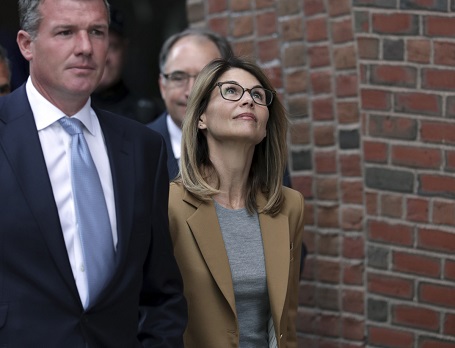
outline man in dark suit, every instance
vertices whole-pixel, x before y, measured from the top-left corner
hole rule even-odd
[[[0,347],[110,347],[183,347],[182,336],[187,320],[187,307],[182,292],[182,280],[174,258],[168,228],[168,181],[165,146],[161,137],[135,121],[90,107],[90,96],[102,75],[108,44],[108,3],[102,0],[19,0],[21,28],[16,39],[21,51],[30,64],[30,77],[24,85],[8,95],[0,98],[0,272]],[[95,181],[99,193],[95,195]]]
[[[227,58],[233,54],[230,44],[225,38],[211,31],[202,29],[187,29],[168,38],[162,46],[159,57],[160,71],[159,83],[160,91],[167,110],[147,126],[160,133],[165,140],[168,154],[168,170],[170,179],[175,178],[178,173],[179,169],[181,134],[181,127],[185,115],[188,97],[195,79],[201,70],[211,61],[219,57]]]

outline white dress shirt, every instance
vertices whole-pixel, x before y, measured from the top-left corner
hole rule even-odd
[[[182,129],[176,125],[169,114],[168,114],[166,118],[167,126],[169,132],[172,148],[174,155],[178,162],[180,168],[181,147]]]
[[[71,175],[71,136],[63,129],[58,120],[66,115],[40,94],[34,86],[29,76],[26,86],[26,91],[33,113],[53,192],[59,216],[70,264],[82,304],[87,308],[87,295],[88,289],[80,237],[78,232],[74,200],[72,192]],[[97,116],[91,107],[89,99],[82,109],[73,116],[79,119],[85,125],[83,132],[87,142],[94,162],[100,176],[113,234],[114,248],[117,244],[117,231],[115,205],[111,171],[103,135]]]

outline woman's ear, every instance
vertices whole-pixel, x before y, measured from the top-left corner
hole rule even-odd
[[[205,118],[206,120],[205,114],[203,114],[199,117],[198,124],[198,129],[207,129],[206,123],[205,122]]]

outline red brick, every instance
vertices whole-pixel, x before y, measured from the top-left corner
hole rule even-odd
[[[286,83],[285,81],[286,88],[286,92],[290,94],[306,92],[307,88],[307,71],[305,70],[298,70],[291,72],[286,75]]]
[[[332,98],[321,98],[323,99],[317,98],[312,98],[312,110],[313,120],[318,121],[323,121],[332,120],[334,119],[333,100]]]
[[[334,63],[336,70],[351,69],[356,68],[357,64],[357,58],[355,48],[352,44],[347,46],[336,47],[333,49]]]
[[[379,45],[380,41],[376,38],[366,37],[360,37],[357,39],[358,51],[359,57],[362,59],[375,60],[379,58]]]
[[[393,323],[397,324],[411,327],[431,331],[438,331],[439,327],[439,313],[433,310],[419,307],[415,307],[406,305],[395,305],[392,310],[393,314]]]
[[[417,275],[431,277],[435,278],[439,278],[441,273],[441,264],[439,259],[434,258],[422,255],[413,254],[405,252],[397,251],[393,251],[393,269],[400,272],[416,274]]]
[[[249,40],[244,40],[246,41],[236,41],[232,43],[232,46],[235,53],[236,54],[240,56],[252,56],[255,52],[255,45],[253,41]]]
[[[369,162],[382,163],[386,163],[388,156],[388,144],[382,142],[374,141],[364,141],[363,147],[364,151],[364,157],[365,161]]]
[[[382,90],[368,89],[361,89],[361,96],[362,106],[364,109],[379,110],[389,110],[391,106],[391,97],[390,92]]]
[[[427,39],[410,39],[406,41],[406,45],[407,57],[408,61],[416,63],[426,64],[430,63],[431,53],[431,41]]]
[[[253,28],[253,20],[252,16],[248,15],[242,15],[244,16],[234,17],[231,19],[233,22],[232,28],[233,26],[232,35],[233,36],[237,38],[240,37],[248,36],[252,34],[254,29]]]
[[[317,67],[322,67],[329,66],[331,62],[329,47],[326,45],[322,46],[313,46],[308,49],[309,60],[310,62],[310,67],[314,68]]]
[[[282,40],[285,41],[299,40],[303,40],[304,36],[303,31],[303,26],[302,19],[301,15],[296,17],[288,19],[281,23]]]
[[[433,122],[422,122],[421,127],[421,132],[422,140],[428,142],[440,143],[447,144],[455,144],[455,124],[451,123]]]
[[[336,93],[337,97],[354,97],[358,95],[358,78],[357,74],[347,74],[345,75],[338,75],[336,78]]]
[[[407,198],[407,213],[406,220],[415,222],[419,222],[424,223],[428,222],[429,214],[429,203],[427,199],[419,198]]]
[[[363,339],[364,338],[365,324],[364,320],[354,318],[350,317],[346,317],[342,319],[343,326],[342,324],[342,337],[349,340],[355,340],[359,341]]]
[[[227,10],[227,0],[208,0],[208,11],[210,14],[223,12],[223,11]]]
[[[442,90],[455,91],[455,71],[451,70],[439,69],[423,69],[422,76],[423,81],[422,82],[423,88],[427,89]]]
[[[344,264],[343,269],[343,283],[349,285],[363,285],[364,281],[364,266],[363,261],[359,262],[353,263],[348,263]]]
[[[444,334],[454,336],[455,338],[455,314],[451,314],[447,313],[445,316],[444,323]]]
[[[420,283],[419,290],[419,301],[432,304],[441,306],[445,308],[455,308],[455,287],[429,283]]]
[[[438,251],[451,253],[455,252],[455,233],[451,233],[440,230],[427,228],[422,228],[418,230],[418,245],[420,248]]]
[[[262,36],[269,35],[273,34],[277,32],[277,22],[276,13],[273,11],[268,11],[270,12],[261,13],[257,16],[256,20],[257,30],[257,35]]]
[[[434,45],[434,63],[438,65],[453,66],[455,66],[455,44],[451,42],[435,42]]]
[[[339,219],[338,214],[339,216],[338,207],[336,206],[318,206],[318,225],[319,227],[328,228],[338,228],[339,226]]]
[[[401,218],[403,210],[403,199],[402,195],[396,195],[384,194],[381,198],[381,215],[383,216],[395,218]]]
[[[223,16],[224,17],[218,17],[212,18],[208,20],[208,28],[223,36],[228,36],[229,30],[229,21],[227,17]]]
[[[305,15],[305,16],[309,16],[321,13],[325,13],[325,9],[324,2],[323,2],[319,0],[304,0],[303,3],[303,7]]]
[[[315,145],[320,147],[331,146],[335,144],[335,130],[333,126],[334,125],[327,125],[315,126],[317,125],[313,126],[314,141]]]
[[[309,144],[310,142],[310,124],[307,122],[299,122],[293,124],[290,130],[291,142],[291,144]]]
[[[417,93],[395,93],[395,111],[406,113],[415,114],[419,114],[437,116],[442,115],[442,99],[440,95],[424,93]]]
[[[319,174],[327,174],[336,173],[337,171],[337,162],[336,153],[332,151],[328,152],[321,152],[319,151],[315,153],[315,162],[316,172]]]
[[[240,0],[231,0],[230,3],[230,10],[236,12],[243,11],[251,9],[251,5],[250,1]]]
[[[341,182],[341,188],[342,202],[345,204],[362,204],[363,202],[363,182],[361,181],[351,181],[345,180]]]
[[[405,34],[418,34],[418,18],[417,16],[405,13],[396,12],[388,14],[380,13],[373,13],[372,18],[372,22],[373,32],[396,35]]]
[[[313,306],[315,305],[316,289],[315,285],[307,283],[301,283],[299,286],[299,305]]]
[[[258,42],[258,51],[259,61],[262,62],[266,62],[274,60],[279,58],[280,53],[278,40],[275,38],[271,38],[273,39],[268,39]]]
[[[448,150],[445,152],[446,156],[446,169],[449,171],[455,171],[455,151],[452,151]]]
[[[409,167],[416,168],[433,169],[437,169],[441,167],[442,161],[442,157],[441,150],[432,148],[428,148],[408,146],[396,145],[392,147],[392,163],[396,165]]]
[[[351,12],[351,1],[349,0],[329,0],[328,5],[328,11],[329,15],[333,17],[343,15],[350,14]]]
[[[317,250],[318,254],[326,256],[332,256],[336,257],[339,256],[340,244],[340,236],[337,234],[320,234],[318,237],[318,246]]]
[[[378,214],[378,194],[374,192],[367,192],[366,195],[366,207],[368,215],[372,215],[377,216]]]
[[[433,206],[433,214],[432,219],[434,224],[441,225],[446,225],[455,226],[455,203],[451,202],[439,201],[434,201]]]
[[[351,17],[347,17],[349,18],[332,22],[332,39],[334,43],[342,43],[347,42],[355,40],[354,39],[352,24]]]
[[[392,276],[369,273],[367,277],[368,279],[368,291],[372,293],[388,296],[405,299],[412,299],[414,293],[413,284],[413,280],[396,277]]]
[[[388,65],[375,65],[371,67],[371,82],[374,84],[387,85],[391,85],[403,87],[417,87],[417,72],[415,68],[411,67]]]
[[[342,124],[348,124],[357,123],[360,121],[359,110],[359,104],[356,102],[338,102],[337,105],[337,109],[338,121]]]
[[[432,36],[451,37],[455,37],[455,18],[451,17],[435,16],[426,16],[425,21],[425,27],[424,31],[426,36]]]
[[[317,18],[307,19],[306,24],[306,29],[305,27],[307,40],[310,42],[317,42],[327,40],[327,19],[324,17],[320,17],[322,18]]]
[[[323,336],[338,337],[340,336],[340,332],[341,326],[340,319],[338,316],[329,314],[320,314],[318,318],[317,324],[317,328],[316,333],[319,335]]]
[[[362,168],[361,159],[359,155],[354,154],[351,154],[347,155],[339,155],[340,171],[342,176],[347,177],[358,177],[362,176]]]
[[[444,340],[445,341],[434,338],[433,338],[424,337],[419,340],[420,344],[419,343],[419,348],[455,348],[455,343]]]
[[[361,236],[347,236],[343,238],[343,257],[347,258],[348,259],[363,259],[365,256],[365,241],[363,237]]]
[[[321,260],[317,260],[317,280],[326,283],[339,283],[341,274],[340,263],[337,261]]]
[[[370,220],[368,224],[369,237],[374,241],[382,242],[390,244],[400,245],[405,246],[413,246],[413,228],[402,224],[389,224],[385,222],[381,221]]]
[[[435,195],[448,196],[450,195],[451,197],[455,196],[455,178],[453,177],[438,175],[425,175],[423,174],[419,176],[420,185],[419,189],[422,193]]]
[[[368,127],[369,134],[377,137],[388,138],[395,138],[400,139],[413,140],[416,138],[417,128],[418,125],[416,120],[408,118],[401,117],[377,116],[373,115],[369,117],[368,123]]]
[[[321,94],[330,93],[332,88],[332,77],[330,72],[328,71],[318,71],[312,73],[310,79],[311,77],[312,90],[314,94]]]
[[[342,297],[342,310],[345,312],[359,314],[364,314],[365,310],[364,301],[364,296],[365,294],[363,290],[353,290],[347,289],[343,290]]]
[[[446,260],[445,262],[444,271],[444,278],[446,279],[455,280],[455,261],[450,260]],[[454,329],[455,331],[455,326]]]
[[[376,327],[370,326],[368,329],[368,343],[372,345],[376,345],[385,347],[404,348],[414,348],[414,336],[412,333],[395,329],[382,327]]]
[[[320,200],[332,200],[330,201],[338,200],[338,180],[337,178],[327,177],[323,177],[321,178],[316,178],[316,185],[317,199]]]

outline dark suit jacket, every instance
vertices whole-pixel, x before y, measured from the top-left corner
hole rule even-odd
[[[167,126],[166,117],[168,113],[166,111],[157,118],[157,119],[146,125],[150,128],[156,131],[162,135],[165,141],[168,155],[168,169],[169,177],[171,180],[176,177],[179,171],[179,167],[178,162],[174,155],[172,148],[169,131]],[[287,167],[286,167],[283,179],[283,186],[291,187],[291,180],[289,171]]]
[[[156,119],[152,122],[146,125],[151,129],[161,134],[163,137],[166,144],[167,154],[168,154],[167,163],[168,172],[170,180],[174,179],[177,175],[179,171],[178,161],[175,157],[172,147],[169,131],[167,126],[166,117],[168,113],[165,111]]]
[[[116,270],[112,280],[95,304],[87,310],[83,309],[74,280],[65,245],[58,213],[32,112],[23,86],[0,100],[0,347],[117,347],[121,348],[146,346],[161,347],[182,347],[181,336],[186,326],[187,306],[182,294],[182,280],[174,258],[168,228],[167,204],[168,200],[168,178],[166,170],[166,151],[161,137],[137,122],[104,111],[96,110],[105,139],[113,179],[118,235]],[[140,317],[138,304],[142,307]]]

